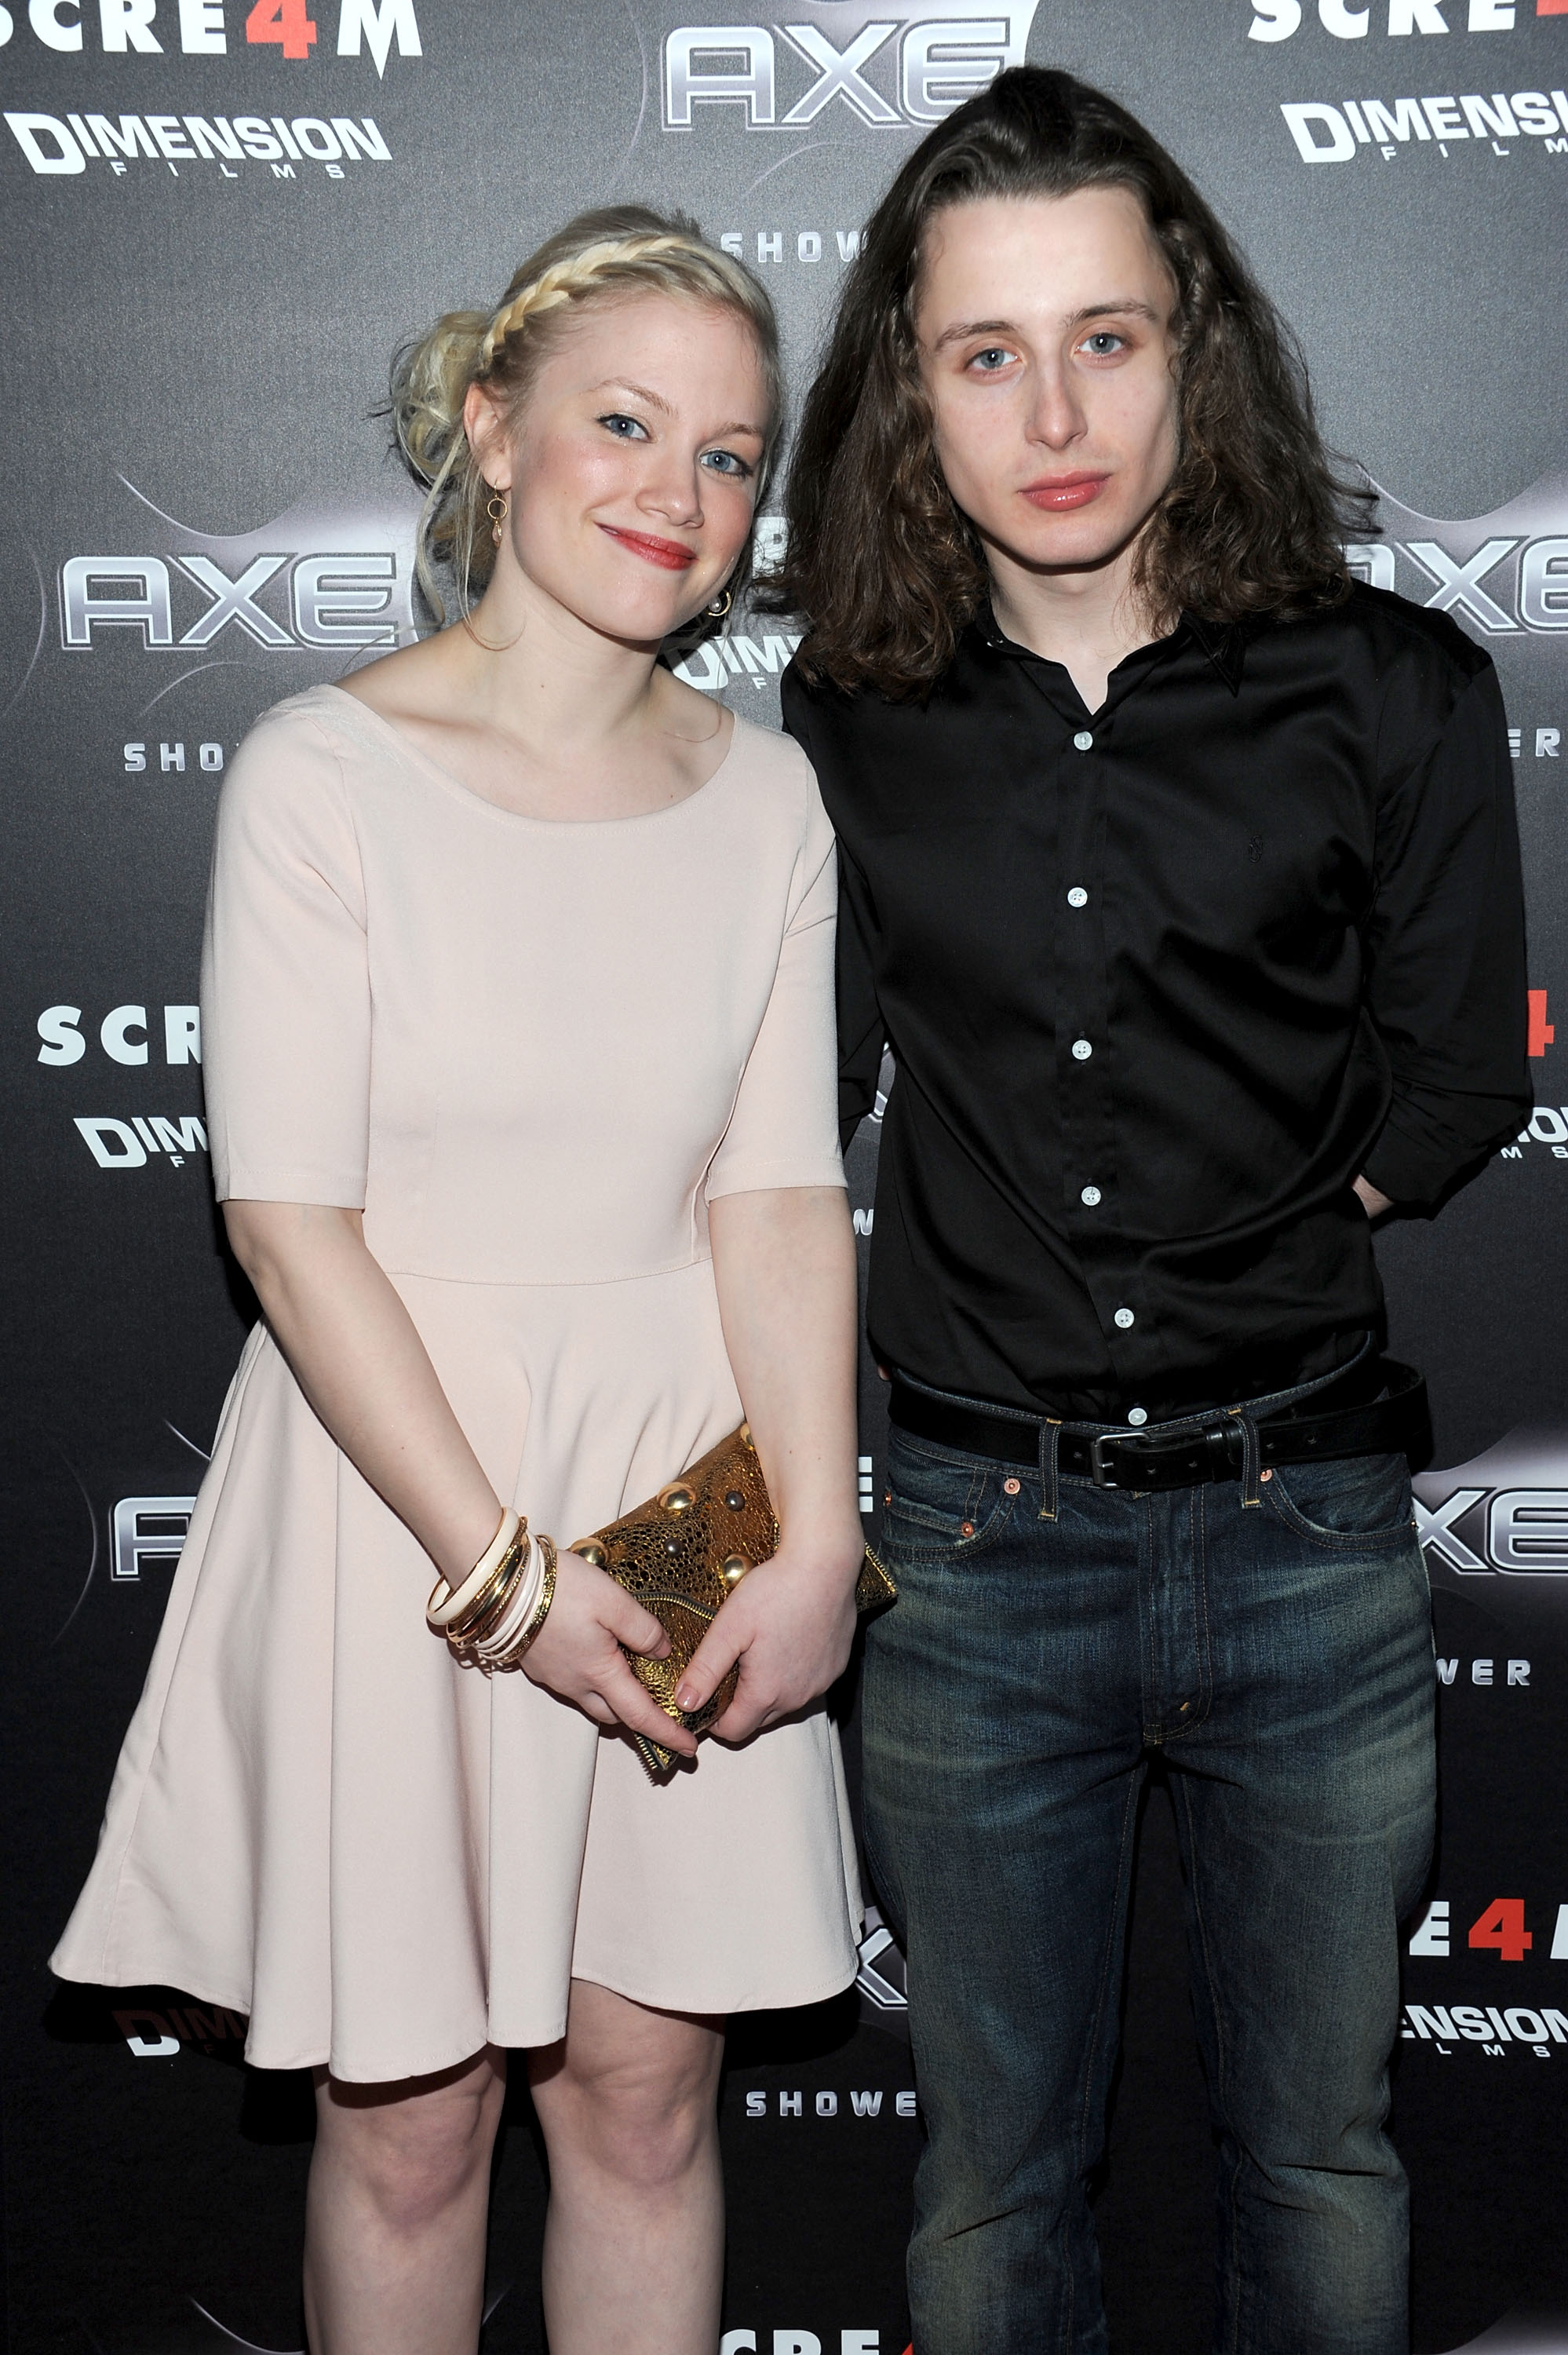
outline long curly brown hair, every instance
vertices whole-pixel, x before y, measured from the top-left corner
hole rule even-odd
[[[810,633],[799,658],[807,676],[906,699],[927,695],[987,591],[987,574],[979,538],[948,493],[935,456],[912,317],[923,239],[933,215],[954,204],[988,197],[1061,197],[1089,186],[1125,186],[1139,195],[1178,289],[1172,325],[1179,439],[1176,469],[1137,550],[1133,587],[1161,627],[1185,611],[1219,623],[1264,614],[1285,618],[1338,602],[1350,589],[1342,542],[1372,534],[1374,494],[1323,449],[1299,346],[1208,205],[1153,136],[1114,100],[1062,71],[1026,67],[1008,70],[945,121],[910,155],[874,214],[847,276],[829,344],[805,405],[785,498],[789,535],[783,564],[765,586],[768,607],[808,618]]]

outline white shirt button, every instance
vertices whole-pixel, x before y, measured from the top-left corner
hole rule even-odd
[[[1128,1411],[1127,1420],[1129,1425],[1140,1427],[1149,1420],[1147,1411],[1137,1405]]]
[[[1100,1188],[1091,1184],[1081,1188],[1080,1199],[1085,1206],[1092,1208],[1097,1206],[1102,1199]]]
[[[1083,753],[1093,748],[1094,739],[1092,733],[1087,730],[1078,730],[1072,740],[1075,748]]]
[[[1132,1327],[1135,1322],[1135,1313],[1126,1306],[1118,1309],[1114,1316],[1114,1322],[1118,1327],[1125,1330]]]
[[[1075,1060],[1085,1062],[1091,1057],[1093,1050],[1091,1042],[1085,1039],[1080,1038],[1073,1042],[1071,1052]]]
[[[1086,906],[1088,900],[1088,892],[1084,887],[1075,886],[1069,889],[1066,895],[1067,904],[1074,909],[1080,909]]]

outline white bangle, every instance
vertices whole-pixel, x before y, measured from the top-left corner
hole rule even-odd
[[[502,1662],[522,1631],[532,1617],[543,1588],[545,1566],[543,1554],[536,1540],[531,1539],[527,1566],[517,1584],[504,1615],[491,1635],[473,1646],[481,1666],[488,1668]]]
[[[455,1591],[443,1579],[439,1581],[427,1607],[427,1620],[433,1629],[443,1630],[460,1617],[481,1592],[512,1544],[521,1526],[519,1516],[512,1508],[504,1508],[495,1536],[473,1569]]]

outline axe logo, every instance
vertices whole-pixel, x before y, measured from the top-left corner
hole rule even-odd
[[[1432,1578],[1452,1587],[1478,1578],[1525,1579],[1534,1582],[1568,1578],[1568,1434],[1555,1428],[1521,1426],[1463,1467],[1422,1473],[1413,1483],[1419,1538]]]
[[[1380,520],[1386,537],[1376,543],[1352,546],[1346,551],[1353,571],[1374,586],[1397,591],[1434,611],[1448,613],[1473,634],[1488,637],[1568,632],[1568,474],[1542,479],[1492,513],[1474,519],[1444,521],[1423,516],[1380,489]]]
[[[245,645],[265,650],[387,648],[412,642],[412,517],[406,508],[331,508],[304,504],[250,532],[232,535],[200,534],[166,517],[122,476],[122,485],[144,511],[121,545],[141,543],[136,553],[71,555],[58,568],[59,645],[72,654],[131,641],[147,652],[198,653],[214,646],[237,654]]]
[[[1022,63],[1038,0],[945,0],[899,12],[866,0],[800,0],[788,22],[678,26],[666,36],[663,51],[663,118],[666,130],[690,132],[703,109],[743,107],[747,128],[797,130],[823,119],[883,130],[937,123],[1007,67]]]

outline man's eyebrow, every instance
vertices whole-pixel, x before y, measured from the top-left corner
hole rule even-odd
[[[1156,309],[1141,298],[1128,297],[1087,305],[1068,315],[1064,324],[1070,327],[1097,317],[1137,315],[1157,325],[1162,323]],[[1014,324],[1003,319],[957,322],[944,330],[932,346],[934,352],[979,335],[1014,336],[1019,332]]]
[[[666,416],[673,417],[676,413],[669,402],[651,389],[637,384],[630,379],[612,378],[604,380],[593,389],[598,392],[614,389],[629,392],[647,405]],[[741,435],[750,436],[760,442],[767,439],[763,429],[753,421],[733,421],[715,429],[714,438]]]
[[[1077,325],[1089,319],[1112,315],[1138,315],[1156,325],[1163,324],[1160,315],[1151,304],[1140,298],[1130,297],[1086,306],[1073,314],[1065,323],[1069,325]]]
[[[953,343],[962,341],[980,334],[1012,335],[1017,332],[1011,322],[998,319],[957,322],[943,331],[932,347],[934,351],[939,351]]]

